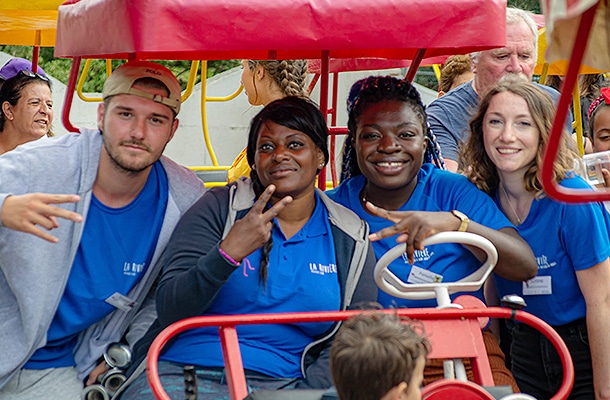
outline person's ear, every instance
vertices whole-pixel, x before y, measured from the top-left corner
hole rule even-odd
[[[264,79],[265,75],[265,70],[263,66],[261,65],[257,65],[255,74],[256,80],[261,81]]]
[[[171,129],[170,135],[167,141],[169,144],[169,141],[171,141],[175,134],[176,130],[177,130],[179,125],[179,121],[178,118],[174,118],[171,125],[172,125],[170,129]]]
[[[382,400],[405,400],[407,397],[408,392],[407,391],[408,387],[406,382],[402,382],[397,385],[391,388],[381,399]]]
[[[471,58],[471,69],[472,73],[476,75],[477,73],[477,66],[478,60],[475,62],[476,61]]]
[[[103,122],[105,110],[105,102],[104,104],[103,102],[98,105],[97,116],[98,129],[103,131]]]
[[[325,157],[323,151],[319,148],[317,148],[318,169],[318,170],[322,170],[324,168],[325,164]]]
[[[8,101],[5,101],[2,105],[2,111],[5,116],[6,119],[9,120],[13,120],[14,118],[11,105]]]
[[[400,400],[407,399],[408,395],[408,388],[409,390],[407,383],[403,381],[396,386],[397,390],[396,391],[396,400]]]

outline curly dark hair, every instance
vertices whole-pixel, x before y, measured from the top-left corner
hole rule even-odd
[[[436,142],[435,138],[428,125],[425,107],[417,90],[409,81],[388,76],[372,76],[355,82],[352,86],[347,100],[348,120],[348,136],[345,141],[343,153],[341,176],[341,181],[361,174],[353,144],[357,128],[358,119],[369,106],[386,101],[396,101],[403,102],[409,105],[419,119],[428,144],[424,158],[424,162],[434,163],[440,168],[444,169],[440,148]]]

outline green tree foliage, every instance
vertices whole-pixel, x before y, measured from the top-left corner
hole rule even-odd
[[[520,8],[526,10],[528,10],[538,14],[542,13],[541,12],[540,5],[538,0],[508,0],[508,6]]]
[[[39,57],[39,65],[50,75],[62,82],[67,84],[69,76],[72,60],[63,58],[55,58],[53,52],[54,48],[40,48]],[[83,85],[84,93],[101,92],[106,78],[106,60],[92,60],[86,79]],[[169,68],[177,77],[183,88],[186,87],[191,67],[191,61],[167,61],[163,60],[158,62]],[[207,78],[232,68],[240,64],[240,60],[220,60],[218,61],[208,61]],[[28,59],[32,59],[32,47],[24,46],[0,46],[0,51],[4,52],[16,57],[20,57]],[[112,60],[112,66],[113,70],[123,63],[124,60]],[[81,73],[84,67],[85,61],[83,60],[80,67],[79,74]],[[200,75],[198,75],[196,83],[200,81]]]

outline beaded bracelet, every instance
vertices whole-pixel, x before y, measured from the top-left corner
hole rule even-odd
[[[235,266],[239,266],[240,264],[241,263],[235,260],[219,247],[219,253],[230,263]]]

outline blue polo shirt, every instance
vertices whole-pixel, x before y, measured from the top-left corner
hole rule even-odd
[[[73,351],[77,343],[79,334],[90,326],[100,321],[117,309],[107,299],[116,294],[126,296],[144,275],[152,259],[165,214],[168,196],[168,187],[167,176],[160,162],[155,162],[143,189],[133,201],[124,207],[112,208],[106,206],[93,196],[90,205],[78,250],[75,256],[65,290],[47,334],[47,345],[36,351],[23,368],[30,369],[40,369],[75,366]]]
[[[316,193],[316,205],[310,220],[292,237],[287,240],[275,220],[272,232],[273,245],[269,255],[268,273],[265,285],[259,282],[259,271],[262,249],[257,250],[244,259],[220,291],[214,302],[203,315],[215,315],[317,311],[331,311],[340,309],[341,297],[334,244],[326,208]],[[329,329],[333,323],[301,323],[278,325],[246,325],[237,327],[243,363],[245,368],[275,377],[292,378],[302,377],[300,366],[302,354],[306,346]],[[224,366],[217,328],[190,330],[180,335],[176,342],[159,358],[166,361],[206,367],[220,367]]]
[[[529,213],[523,223],[517,226],[519,234],[528,242],[536,257],[538,265],[538,275],[528,282],[513,282],[495,275],[495,281],[499,295],[514,294],[522,296],[527,304],[525,310],[555,326],[569,323],[586,316],[586,303],[577,281],[576,272],[589,268],[607,259],[610,255],[609,229],[610,225],[609,217],[602,204],[596,202],[573,204],[567,204],[556,201],[548,197],[533,200]],[[560,185],[567,188],[582,189],[591,188],[579,175],[563,180]],[[495,202],[501,207],[498,197]]]
[[[464,176],[439,169],[426,162],[419,171],[417,184],[409,200],[398,211],[449,211],[456,209],[467,215],[471,220],[495,230],[513,226],[497,207],[489,196],[478,189]],[[412,274],[417,275],[427,274],[426,279],[434,278],[443,282],[453,282],[465,277],[480,267],[481,263],[466,247],[458,244],[440,244],[427,246],[422,250],[415,250],[415,266],[409,264],[405,255],[394,260],[388,268],[404,282],[421,283],[408,277]],[[352,210],[369,224],[373,233],[394,224],[386,219],[370,215],[363,208],[360,201],[360,194],[367,179],[362,174],[344,181],[335,189],[326,193],[330,198]],[[429,300],[409,300],[397,298],[379,290],[378,302],[384,306],[413,307],[434,307],[438,304],[435,299]],[[397,245],[395,235],[372,243],[377,259]],[[484,301],[482,289],[472,294]],[[451,296],[454,298],[463,293],[458,293]]]

